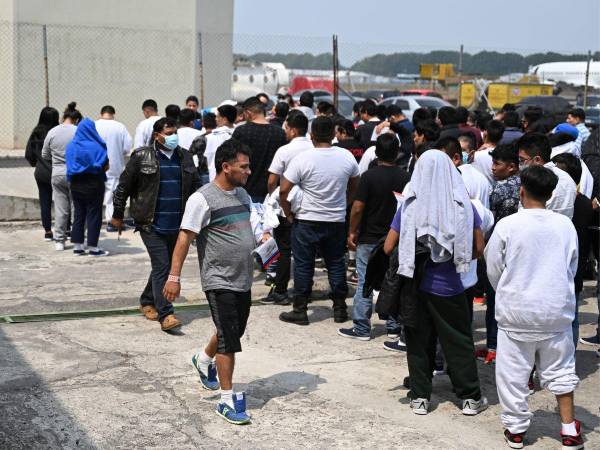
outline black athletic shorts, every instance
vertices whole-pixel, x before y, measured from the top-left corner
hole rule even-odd
[[[206,291],[206,294],[214,323],[217,330],[217,338],[218,340],[217,353],[232,353],[241,352],[241,344],[240,339],[244,334],[249,316],[251,303],[251,291],[239,292],[223,289]]]

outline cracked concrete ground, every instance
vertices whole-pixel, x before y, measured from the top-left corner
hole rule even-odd
[[[310,305],[311,326],[299,327],[278,322],[277,315],[287,308],[275,306],[253,306],[235,376],[235,390],[246,390],[253,424],[242,427],[231,426],[213,414],[218,393],[202,390],[189,360],[211,334],[213,326],[207,311],[187,311],[179,314],[185,324],[179,336],[161,332],[156,324],[134,315],[79,320],[0,325],[0,449],[97,448],[101,449],[296,448],[504,449],[492,366],[478,365],[483,388],[490,401],[491,409],[476,417],[462,416],[447,376],[435,377],[431,414],[417,417],[409,409],[402,381],[407,374],[405,355],[387,352],[381,346],[385,339],[383,322],[375,321],[374,339],[366,343],[337,337],[328,301]],[[149,268],[137,235],[125,234],[121,241],[104,241],[115,254],[101,260],[56,253],[40,239],[40,230],[20,227],[0,230],[1,314],[113,307],[135,305]],[[588,449],[600,448],[599,389],[598,361],[592,348],[581,346],[578,352],[578,372],[582,381],[576,395],[576,414],[583,424]],[[559,420],[552,395],[538,390],[529,401],[535,416],[528,437],[529,449],[558,449]],[[587,284],[581,315],[581,335],[592,334],[597,313],[592,283]],[[201,302],[196,265],[190,258],[184,272],[184,293],[187,301]],[[476,307],[476,340],[484,339],[484,310]],[[258,277],[255,297],[266,290]]]

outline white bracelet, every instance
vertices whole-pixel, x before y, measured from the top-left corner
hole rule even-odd
[[[168,281],[171,282],[180,283],[180,276],[174,275],[169,274],[168,277]]]

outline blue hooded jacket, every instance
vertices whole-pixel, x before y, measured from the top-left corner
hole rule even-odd
[[[88,173],[89,174],[103,174],[106,180],[103,168],[108,161],[107,148],[106,144],[96,130],[95,123],[91,120],[85,117],[78,125],[75,135],[66,148],[66,156],[67,178],[70,182],[72,175]]]

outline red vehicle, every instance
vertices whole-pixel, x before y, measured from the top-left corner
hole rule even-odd
[[[303,76],[297,76],[292,79],[292,81],[288,92],[292,95],[300,91],[309,90],[321,90],[330,95],[333,91],[333,80],[329,79],[320,78]]]
[[[408,90],[402,91],[401,95],[417,95],[434,97],[438,98],[443,99],[442,95],[441,95],[437,92],[432,90],[422,89],[414,89],[412,90]]]

